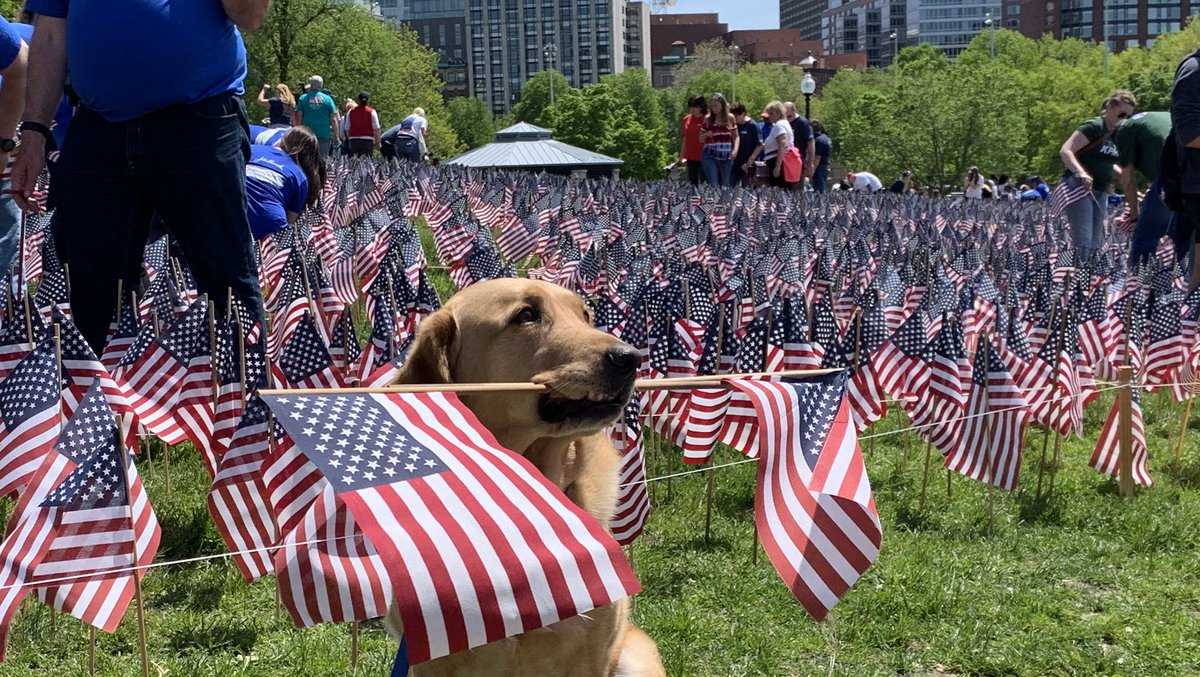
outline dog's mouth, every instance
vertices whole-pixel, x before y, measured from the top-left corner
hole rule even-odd
[[[538,401],[538,415],[545,422],[555,424],[572,423],[576,424],[599,423],[615,420],[627,402],[631,391],[626,389],[617,394],[605,393],[592,393],[580,398],[568,398],[552,392],[542,395]]]

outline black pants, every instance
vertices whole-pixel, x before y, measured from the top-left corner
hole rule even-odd
[[[349,141],[349,151],[352,156],[365,156],[369,157],[373,154],[374,146],[374,141],[371,139],[350,138]]]
[[[702,168],[702,164],[700,160],[692,161],[688,160],[686,163],[688,181],[691,185],[695,186],[700,184],[703,178]]]
[[[81,106],[72,123],[55,176],[58,205],[56,216],[59,247],[70,268],[72,310],[77,325],[94,350],[100,354],[115,305],[118,279],[123,280],[125,290],[137,289],[143,253],[152,217],[157,213],[179,243],[182,255],[194,274],[200,293],[206,293],[223,313],[228,288],[244,302],[259,322],[263,321],[262,299],[245,204],[245,167],[250,151],[247,121],[241,99],[229,94],[188,105],[174,106],[126,122],[114,123]]]

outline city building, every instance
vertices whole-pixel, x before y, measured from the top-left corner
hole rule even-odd
[[[862,52],[867,55],[867,64],[872,67],[888,66],[902,48],[916,43],[920,34],[920,6],[925,3],[915,0],[830,0],[829,7],[821,13],[821,38],[824,54],[832,56]]]
[[[580,87],[598,82],[601,76],[624,71],[626,54],[625,46],[626,0],[467,0],[466,24],[470,42],[467,54],[467,79],[469,92],[484,101],[494,113],[506,113],[519,96],[522,85],[535,73],[546,68],[553,68],[561,72],[573,86]]]
[[[1188,19],[1200,11],[1200,0],[1004,0],[1002,25],[1017,30],[1030,37],[1039,37],[1047,33],[1057,38],[1074,37],[1095,42],[1106,42],[1114,52],[1133,46],[1149,46],[1159,35],[1180,31]]]
[[[625,67],[649,69],[651,64],[651,45],[650,30],[651,18],[649,2],[631,1],[626,4],[625,17]]]
[[[780,15],[779,24],[780,28],[795,28],[800,30],[801,38],[805,40],[821,40],[821,13],[830,6],[829,0],[779,0],[779,9]]]
[[[804,38],[800,29],[790,28],[781,29],[751,30],[739,30],[731,31],[720,37],[726,45],[736,47],[741,61],[752,63],[766,62],[798,65],[806,58],[811,55],[819,57],[823,52],[820,40],[808,40]]]
[[[997,27],[1002,18],[1001,0],[920,0],[919,7],[918,41],[936,46],[951,58],[961,53],[982,30],[993,27]]]
[[[468,95],[466,27],[465,0],[378,0],[378,9],[384,19],[410,28],[415,31],[423,44],[439,54],[438,74],[446,84],[444,95],[448,98]]]

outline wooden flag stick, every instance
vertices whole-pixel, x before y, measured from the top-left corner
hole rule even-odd
[[[1178,437],[1173,452],[1173,466],[1178,468],[1181,459],[1182,449],[1184,445],[1186,433],[1193,404],[1195,397],[1188,399],[1185,406],[1185,410],[1182,418]]]
[[[1118,391],[1119,412],[1118,427],[1119,454],[1118,458],[1119,474],[1119,496],[1127,498],[1134,496],[1134,481],[1132,475],[1132,392],[1131,388],[1132,372],[1132,367],[1127,364],[1118,367],[1118,383],[1120,387]]]
[[[927,440],[925,452],[925,457],[920,496],[918,508],[918,512],[923,512],[925,505],[928,486],[929,482],[932,451],[932,446],[931,441]]]
[[[952,497],[952,472],[950,468],[946,468],[946,496],[948,500]]]
[[[542,384],[523,382],[504,383],[459,383],[437,384],[413,384],[372,387],[318,389],[261,389],[260,394],[270,396],[295,395],[327,395],[449,392],[462,393],[488,393],[545,392],[548,388]],[[665,379],[638,379],[633,387],[639,391],[674,390],[720,387],[726,379],[767,377],[790,378],[801,378],[825,375],[842,371],[838,369],[820,369],[816,370],[798,370],[686,377]]]
[[[96,636],[95,627],[89,624],[89,641],[88,664],[88,671],[89,677],[94,677],[95,673],[95,662]]]
[[[982,397],[984,417],[983,443],[985,447],[985,461],[987,469],[986,479],[988,484],[987,497],[987,508],[988,516],[987,533],[990,538],[992,536],[994,523],[995,464],[992,442],[992,416],[989,409],[990,405],[989,388],[986,382],[987,377],[985,372],[985,383]],[[985,332],[981,337],[980,344],[982,350],[990,351],[990,337]],[[985,370],[989,360],[989,355],[985,352],[984,358]]]
[[[139,632],[139,650],[141,661],[141,671],[142,677],[149,677],[149,667],[147,647],[143,596],[140,575],[138,568],[140,563],[137,545],[136,532],[130,540],[130,552],[132,559],[134,589]],[[135,531],[135,523],[128,468],[129,460],[124,445],[120,419],[116,418],[114,434],[116,447],[127,501],[128,515],[131,531]]]
[[[219,380],[220,366],[216,340],[215,317],[215,305],[210,299],[207,304],[208,341],[209,341],[211,381],[212,400],[214,416],[217,409],[219,397]]]
[[[351,623],[351,650],[350,663],[352,672],[356,672],[359,656],[359,623],[355,621]]]
[[[705,498],[705,544],[709,546],[711,533],[712,511],[712,503],[715,485],[715,472],[707,472]],[[718,363],[724,347],[723,342],[725,319],[725,303],[719,303],[717,308],[718,312],[718,323],[715,347]],[[716,451],[715,446],[709,452],[709,465],[715,464],[715,455]]]

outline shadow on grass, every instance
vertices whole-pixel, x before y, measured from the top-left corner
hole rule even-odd
[[[154,595],[148,600],[147,605],[155,608],[181,606],[189,610],[202,612],[215,610],[219,605],[226,589],[226,585],[223,576],[196,576],[180,575],[184,572],[174,572],[167,585],[159,594]]]
[[[1194,459],[1183,459],[1180,465],[1176,466],[1173,462],[1166,465],[1164,474],[1183,488],[1200,488],[1200,464]]]
[[[194,628],[181,628],[172,632],[168,639],[168,645],[174,650],[179,652],[200,651],[204,652],[225,651],[241,654],[247,654],[253,649],[259,634],[256,629],[240,625],[231,625],[226,622],[221,622]]]
[[[1033,492],[1027,492],[1017,497],[1018,513],[1020,520],[1027,523],[1051,526],[1063,525],[1064,515],[1062,504],[1054,495],[1045,490],[1043,494],[1039,499]]]

